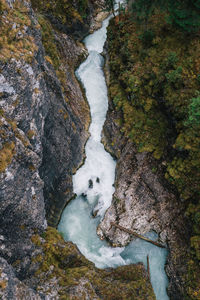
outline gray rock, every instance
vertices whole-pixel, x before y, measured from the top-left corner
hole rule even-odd
[[[82,163],[84,156],[84,146],[87,140],[90,117],[88,105],[84,97],[80,86],[74,74],[74,70],[88,53],[83,46],[69,35],[62,32],[52,32],[55,36],[55,42],[59,49],[61,56],[64,84],[52,64],[48,62],[42,42],[42,37],[37,18],[31,7],[31,1],[24,1],[19,3],[28,11],[26,15],[30,22],[21,26],[11,18],[7,20],[7,11],[2,17],[11,30],[17,30],[16,37],[19,42],[31,39],[33,47],[26,52],[28,60],[23,52],[17,57],[14,49],[9,53],[10,57],[0,60],[0,145],[0,255],[7,280],[6,288],[2,295],[3,299],[40,299],[40,296],[21,283],[23,280],[31,276],[35,270],[30,268],[35,246],[30,239],[35,232],[41,233],[46,229],[48,220],[49,225],[56,226],[65,205],[73,196],[72,175]],[[15,7],[15,0],[6,0],[11,10]],[[79,28],[80,34],[85,35],[86,31]],[[91,12],[94,12],[94,6],[91,6]],[[87,33],[90,27],[87,25]]]
[[[187,251],[187,247],[189,240],[189,229],[184,214],[185,209],[183,204],[181,204],[175,193],[164,178],[162,168],[154,158],[148,153],[138,153],[135,148],[132,142],[125,138],[120,132],[117,120],[121,117],[119,112],[115,111],[110,101],[109,109],[103,131],[102,140],[106,148],[117,160],[115,184],[116,189],[113,197],[111,206],[107,211],[103,220],[98,227],[97,232],[101,239],[105,239],[116,246],[123,246],[129,243],[133,238],[131,235],[111,226],[110,223],[114,222],[126,228],[131,229],[140,234],[153,230],[157,232],[161,241],[167,245],[169,249],[169,254],[167,262],[166,271],[170,279],[168,291],[171,299],[182,299],[184,283],[182,279],[186,269],[184,265],[184,255]],[[152,171],[152,166],[156,165],[157,169],[156,173]],[[107,75],[107,82],[109,79],[108,64],[106,71]]]
[[[17,279],[12,268],[4,259],[0,258],[0,298],[3,300],[9,300],[13,299],[18,300],[37,300],[44,299],[44,295],[41,295],[37,293],[33,290],[21,282]]]

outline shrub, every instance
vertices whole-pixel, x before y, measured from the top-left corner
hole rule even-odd
[[[150,30],[147,30],[143,32],[139,37],[142,42],[144,47],[148,47],[147,48],[152,46],[152,43],[155,36],[154,32]]]
[[[200,125],[200,96],[199,96],[195,98],[192,98],[191,102],[189,106],[189,110],[188,119],[186,123],[186,124],[195,125]]]

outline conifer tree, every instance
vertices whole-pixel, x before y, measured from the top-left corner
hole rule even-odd
[[[112,11],[112,12],[115,18],[115,9],[114,9],[116,1],[114,0],[105,0],[105,4],[107,12],[108,11]]]
[[[195,32],[199,30],[200,28],[200,0],[176,0],[178,1],[171,0],[167,0],[169,13],[169,20],[171,24],[179,28],[184,31],[189,32]]]
[[[155,1],[151,0],[135,0],[132,4],[132,12],[136,14],[138,21],[144,22],[145,24],[146,25],[147,25],[148,19],[152,12],[154,7]]]

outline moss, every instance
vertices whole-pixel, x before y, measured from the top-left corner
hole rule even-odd
[[[34,40],[32,36],[25,33],[25,26],[31,27],[31,20],[29,16],[29,12],[27,8],[23,4],[21,1],[15,1],[13,4],[13,10],[9,7],[5,0],[1,0],[1,8],[0,21],[1,25],[0,48],[0,61],[7,61],[12,58],[18,59],[22,59],[28,62],[32,61],[33,56],[35,51],[37,51],[37,47],[34,42]],[[12,26],[16,23],[16,27]]]
[[[26,148],[28,145],[29,147],[30,143],[27,139],[28,138],[26,138],[22,135],[18,132],[20,131],[15,131],[15,137],[19,139],[23,144]]]
[[[9,165],[11,164],[13,157],[15,153],[15,143],[13,142],[6,142],[5,144],[4,142],[2,149],[0,151],[0,172],[4,172]]]
[[[1,281],[0,282],[0,288],[2,289],[6,289],[7,285],[7,281],[5,280]]]
[[[25,231],[26,227],[26,225],[22,224],[21,226],[20,224],[20,229],[23,231]]]
[[[28,167],[30,171],[34,172],[35,170],[36,172],[36,167],[32,164],[31,163]]]
[[[49,0],[51,1],[46,0],[42,1],[38,0],[31,0],[33,8],[38,11],[43,12],[41,13],[52,14],[56,18],[63,24],[69,23],[68,24],[68,25],[73,23],[74,22],[78,21],[82,22],[85,17],[87,16],[88,10],[88,0],[78,0],[75,7],[74,2],[67,0],[59,0],[61,1]]]
[[[38,21],[41,27],[42,38],[42,42],[45,49],[45,51],[47,55],[46,57],[49,62],[53,64],[54,68],[57,70],[59,67],[61,63],[60,60],[60,55],[59,53],[56,45],[52,27],[51,23],[48,20],[48,19],[43,16],[39,14],[38,17]]]
[[[19,266],[21,262],[19,259],[15,261],[12,265],[14,268]]]
[[[32,235],[31,240],[36,246],[41,246],[41,240],[39,236],[40,235],[34,234],[36,235]]]
[[[36,134],[37,133],[33,130],[29,130],[27,133],[27,137],[30,139],[32,139]]]
[[[3,5],[2,0],[0,0],[0,16],[3,12]]]
[[[53,228],[49,227],[43,236],[44,239],[42,244],[39,236],[33,236],[32,240],[43,249],[43,254],[40,254],[33,258],[34,263],[39,263],[40,265],[35,275],[39,278],[42,287],[43,280],[46,282],[52,278],[57,278],[59,283],[59,299],[71,299],[70,297],[69,290],[76,287],[79,283],[80,279],[83,283],[84,281],[85,297],[82,293],[83,300],[88,294],[91,300],[95,296],[94,293],[95,290],[100,299],[108,299],[112,300],[123,299],[136,299],[141,300],[146,299],[150,300],[155,299],[150,283],[149,283],[142,265],[134,265],[122,267],[116,269],[102,270],[98,270],[94,265],[81,255],[76,246],[69,242],[65,242],[60,234]]]
[[[62,91],[63,92],[65,97],[68,90],[68,89],[65,70],[65,65],[66,61],[63,60],[61,51],[55,39],[55,34],[52,25],[48,19],[44,16],[42,14],[38,14],[38,21],[41,27],[42,38],[42,42],[45,49],[46,54],[45,59],[51,64],[52,64],[56,72],[56,74],[59,80],[61,85]]]
[[[186,293],[192,299],[199,299],[199,280],[200,248],[199,244],[200,234],[200,146],[199,97],[200,83],[199,79],[200,69],[200,45],[198,36],[192,36],[188,39],[181,33],[166,23],[166,17],[164,13],[157,10],[150,18],[148,24],[148,31],[153,33],[148,41],[144,34],[144,28],[142,24],[136,23],[132,15],[120,16],[120,24],[117,18],[111,21],[108,30],[108,50],[110,58],[110,81],[109,94],[115,108],[122,116],[121,132],[133,142],[139,152],[149,152],[156,158],[163,167],[163,175],[177,192],[181,200],[185,202],[186,209],[185,213],[188,217],[188,226],[192,227],[190,244],[187,258],[185,260],[188,264],[187,282]],[[157,172],[156,168],[151,171]]]
[[[13,103],[12,105],[15,107],[17,107],[20,101],[19,102],[19,98],[17,98]]]

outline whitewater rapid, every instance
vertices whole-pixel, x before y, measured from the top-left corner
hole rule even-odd
[[[66,241],[71,241],[77,245],[82,254],[100,268],[113,267],[134,263],[143,262],[146,267],[147,255],[149,255],[150,265],[151,281],[157,300],[168,300],[166,289],[168,282],[164,267],[167,255],[167,250],[159,248],[142,240],[137,239],[132,242],[125,248],[112,248],[104,241],[100,240],[96,233],[96,229],[106,210],[111,204],[114,187],[116,161],[106,152],[101,142],[101,133],[103,125],[105,121],[108,104],[107,90],[103,68],[104,60],[101,54],[107,35],[107,28],[110,17],[104,21],[101,29],[90,35],[84,41],[85,45],[88,50],[89,55],[85,62],[81,64],[76,73],[78,78],[84,86],[91,113],[90,137],[85,147],[86,159],[84,164],[73,177],[73,182],[74,192],[77,196],[74,200],[70,202],[63,212],[58,228],[63,234]],[[147,235],[152,239],[157,239],[157,234],[152,232]],[[95,219],[92,214],[95,214]]]

